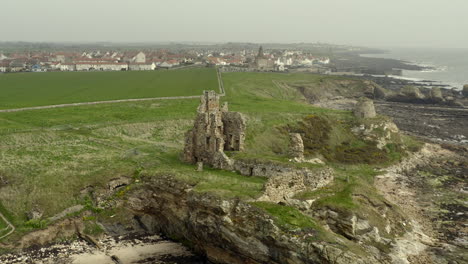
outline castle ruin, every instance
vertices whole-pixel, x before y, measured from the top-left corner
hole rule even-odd
[[[186,134],[185,146],[182,159],[186,162],[194,164],[199,162],[218,168],[228,169],[233,167],[233,161],[228,158],[224,151],[242,151],[244,145],[246,124],[245,119],[241,113],[237,112],[229,112],[227,102],[220,108],[219,95],[214,91],[205,91],[201,97],[201,101],[197,111],[197,115],[194,123],[194,127]]]

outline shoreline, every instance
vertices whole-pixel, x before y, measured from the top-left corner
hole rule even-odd
[[[103,264],[126,263],[140,263],[144,264],[157,263],[174,263],[197,264],[205,263],[205,259],[195,254],[181,244],[176,242],[171,241],[159,235],[131,235],[114,237],[107,234],[97,241],[98,245],[94,245],[82,240],[68,240],[64,242],[53,243],[47,246],[38,248],[30,248],[20,252],[16,252],[0,255],[0,262],[6,264],[36,263],[73,264]]]
[[[450,88],[454,88],[458,90],[462,90],[464,85],[468,83],[468,80],[464,81],[457,77],[459,72],[452,69],[460,65],[453,64],[456,66],[454,66],[448,62],[439,61],[435,59],[438,63],[432,62],[426,62],[432,60],[430,59],[422,57],[419,62],[416,58],[410,59],[404,58],[404,55],[398,56],[398,51],[388,51],[380,53],[365,53],[359,54],[359,57],[386,60],[388,59],[393,60],[397,60],[409,66],[416,66],[422,69],[411,69],[401,68],[397,69],[402,71],[400,76],[393,75],[390,77],[418,82],[429,82],[438,83],[438,86],[449,86]],[[392,56],[392,53],[394,57],[386,57],[388,56]],[[453,77],[449,75],[454,75]]]

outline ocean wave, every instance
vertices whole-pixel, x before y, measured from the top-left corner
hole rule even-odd
[[[449,67],[444,65],[437,65],[433,63],[427,62],[407,62],[404,64],[416,66],[423,68],[425,68],[419,71],[421,72],[444,72],[448,71]]]
[[[410,81],[419,82],[423,81],[424,79],[417,78],[411,77],[402,76],[394,75],[389,75],[387,76],[395,79],[398,79]]]

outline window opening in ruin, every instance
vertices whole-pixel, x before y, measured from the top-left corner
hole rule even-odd
[[[253,172],[254,168],[252,166],[250,169],[249,176],[253,176]]]
[[[206,145],[209,146],[210,142],[210,137],[206,137]]]

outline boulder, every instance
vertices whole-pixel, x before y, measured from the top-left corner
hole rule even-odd
[[[463,106],[465,105],[456,98],[452,96],[447,96],[446,99],[446,104],[450,106],[464,107]]]
[[[424,99],[424,95],[421,92],[418,87],[412,86],[406,86],[401,89],[401,93],[405,96],[410,100],[422,100]]]
[[[412,86],[406,86],[402,88],[401,88],[400,92],[388,97],[387,100],[392,101],[400,102],[417,103],[424,103],[426,100],[425,96],[422,94],[418,87]]]
[[[355,107],[353,112],[356,117],[361,118],[372,118],[376,116],[375,108],[372,100],[371,100],[367,98],[361,98],[357,103]]]
[[[439,87],[435,87],[431,89],[430,93],[431,99],[433,103],[439,103],[444,101],[444,98],[443,98],[441,89]]]
[[[375,85],[374,92],[374,98],[377,99],[385,99],[387,96],[387,91],[383,88],[382,87],[377,85],[376,87]]]

